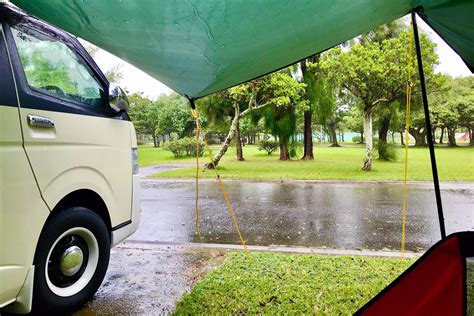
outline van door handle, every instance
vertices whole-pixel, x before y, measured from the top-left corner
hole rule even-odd
[[[40,127],[48,128],[52,128],[55,126],[54,121],[51,120],[51,119],[39,116],[33,115],[27,115],[27,121],[29,126]]]

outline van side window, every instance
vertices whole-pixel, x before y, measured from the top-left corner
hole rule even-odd
[[[105,94],[104,89],[94,76],[92,72],[79,55],[78,55],[64,43],[32,29],[19,25],[15,25],[12,29],[13,36],[15,41],[27,81],[30,87],[37,91],[51,94],[61,98],[78,102],[94,107],[98,107],[103,108],[105,104]]]

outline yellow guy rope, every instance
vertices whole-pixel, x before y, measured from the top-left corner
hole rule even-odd
[[[200,242],[202,242],[201,231],[200,232],[199,221],[199,209],[198,205],[199,195],[199,134],[198,115],[197,110],[193,109],[191,110],[192,114],[196,122],[195,126],[195,130],[196,138],[195,136],[196,148],[196,166],[195,187],[196,187],[195,194],[196,194],[195,199],[195,228]]]
[[[402,229],[401,252],[401,258],[404,259],[405,247],[406,225],[407,201],[407,187],[408,165],[408,148],[409,136],[410,118],[411,96],[412,89],[411,74],[412,59],[413,41],[412,32],[413,34],[413,22],[411,19],[410,26],[409,38],[408,57],[408,63],[407,68],[408,78],[406,92],[406,116],[405,139],[405,152],[404,175],[403,198],[402,223]]]
[[[201,132],[203,142],[209,157],[210,163],[213,163],[212,151],[208,145],[205,137],[205,133],[200,124],[199,118],[199,114],[197,109],[192,109],[192,114],[195,120],[196,132],[196,230],[198,235],[201,241],[201,237],[199,227],[198,195],[199,179],[199,157],[198,159],[199,151],[199,132]],[[220,189],[222,193],[226,203],[228,209],[241,242],[245,253],[248,259],[250,259],[249,253],[244,239],[241,233],[234,211],[227,194],[225,189],[224,184],[217,170],[217,167],[213,168],[216,174],[216,180],[218,181]]]

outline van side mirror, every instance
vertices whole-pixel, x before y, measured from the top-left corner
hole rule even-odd
[[[127,111],[129,107],[129,101],[127,96],[124,90],[121,88],[117,86],[110,86],[109,93],[109,100],[110,108],[117,113],[123,111]]]

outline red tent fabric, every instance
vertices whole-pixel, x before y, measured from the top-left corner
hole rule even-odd
[[[463,232],[450,235],[436,244],[396,280],[358,311],[357,314],[366,316],[375,315],[466,315],[467,305],[466,258],[474,256],[474,232]]]

